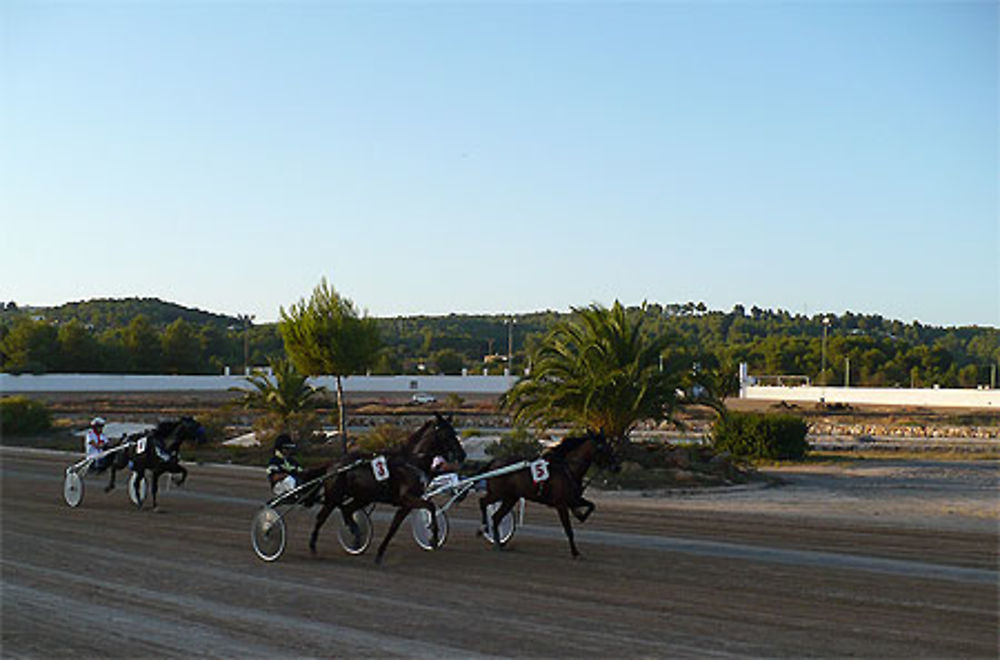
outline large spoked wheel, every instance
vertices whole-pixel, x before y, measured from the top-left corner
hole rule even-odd
[[[515,507],[502,518],[499,524],[499,536],[501,545],[505,545],[512,537],[516,529]],[[490,544],[494,544],[493,523],[493,515],[501,506],[503,502],[495,502],[487,506],[487,527],[484,537]]]
[[[437,546],[432,545],[431,513],[424,509],[415,509],[411,515],[411,522],[413,537],[417,544],[425,550],[433,550],[443,546],[448,536],[449,526],[447,515],[443,510],[438,509],[436,513],[438,532],[438,542]]]
[[[128,488],[128,492],[130,500],[137,508],[141,509],[146,498],[147,492],[147,484],[146,479],[134,472],[129,476]]]
[[[355,510],[352,516],[353,521],[359,530],[356,536],[344,521],[342,515],[338,515],[338,539],[341,546],[348,554],[359,555],[365,552],[371,544],[373,537],[373,528],[369,513],[366,509]]]
[[[282,516],[273,508],[265,507],[255,515],[251,529],[251,538],[253,549],[259,558],[268,562],[277,560],[283,552],[286,544],[286,528]]]
[[[83,480],[78,473],[70,471],[66,473],[63,492],[64,498],[69,507],[76,507],[81,503],[84,493],[84,485]]]

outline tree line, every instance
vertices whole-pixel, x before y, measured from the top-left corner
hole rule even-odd
[[[1000,329],[989,327],[937,327],[848,312],[838,315],[805,315],[738,305],[728,312],[708,309],[702,302],[628,308],[628,313],[642,317],[644,334],[670,337],[659,358],[664,362],[735,373],[736,364],[746,361],[752,374],[803,375],[817,383],[896,387],[972,387],[989,384],[1000,360]],[[245,364],[257,366],[288,357],[277,324],[249,324],[239,318],[194,310],[155,299],[134,299],[98,300],[47,308],[23,309],[12,303],[0,306],[0,370],[10,373],[145,373],[218,374],[227,367],[240,374]],[[373,319],[382,347],[368,371],[377,374],[462,373],[503,373],[510,348],[513,372],[524,373],[546,332],[571,314],[549,311],[530,314],[421,316]]]

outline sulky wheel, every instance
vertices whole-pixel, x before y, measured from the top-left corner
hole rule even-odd
[[[147,492],[147,482],[145,478],[140,476],[136,472],[132,472],[129,478],[128,485],[128,492],[129,498],[136,507],[141,509],[146,498]]]
[[[500,544],[505,545],[514,534],[516,527],[516,521],[514,513],[514,508],[501,519],[499,527]],[[484,537],[489,543],[494,544],[493,531],[493,515],[501,506],[503,502],[495,502],[487,506],[487,528]]]
[[[417,544],[425,550],[432,550],[442,547],[446,541],[449,529],[447,514],[439,508],[436,512],[438,531],[438,543],[436,547],[432,545],[431,513],[424,509],[414,509],[411,515],[411,521],[413,537]]]
[[[286,542],[286,530],[283,518],[274,508],[264,507],[254,517],[251,529],[251,539],[253,548],[258,557],[265,561],[274,561],[280,557],[284,550]]]
[[[66,473],[64,481],[63,495],[66,502],[70,507],[76,507],[81,503],[84,493],[84,485],[83,480],[77,472],[71,471]]]
[[[359,534],[355,537],[348,525],[344,523],[343,516],[338,516],[338,539],[343,549],[349,554],[356,555],[364,553],[371,544],[373,537],[373,528],[369,512],[364,509],[355,510],[352,516],[354,523],[358,526]]]

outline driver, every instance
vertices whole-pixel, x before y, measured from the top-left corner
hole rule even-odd
[[[106,421],[101,417],[94,417],[91,422],[85,437],[85,454],[88,459],[99,455],[110,447],[110,441],[103,432]],[[110,462],[111,456],[94,459],[89,468],[91,472],[100,472],[106,469]]]
[[[275,439],[273,454],[268,463],[266,469],[268,481],[275,496],[281,495],[326,473],[325,467],[306,470],[295,457],[297,447],[288,434],[282,433]],[[317,488],[311,491],[303,503],[307,507],[312,505],[321,490]]]

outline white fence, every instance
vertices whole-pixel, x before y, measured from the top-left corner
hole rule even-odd
[[[247,382],[243,376],[231,376],[81,374],[15,375],[2,373],[0,377],[0,393],[9,394],[81,392],[165,392],[178,391],[223,392],[232,387],[247,387]],[[515,379],[511,376],[468,375],[464,376],[350,376],[342,380],[345,392],[398,393],[477,394],[500,395],[511,387]],[[336,385],[334,376],[310,378],[311,384],[334,390]]]
[[[1000,408],[1000,390],[980,389],[919,389],[815,386],[787,387],[747,385],[741,389],[741,399],[795,402],[817,402],[898,406],[957,407],[980,408]]]

